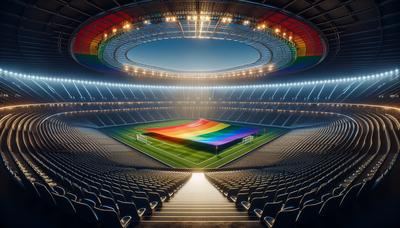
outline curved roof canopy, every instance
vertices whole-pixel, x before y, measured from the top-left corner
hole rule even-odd
[[[264,5],[245,3],[236,3],[235,7],[228,10],[202,11],[192,10],[193,2],[183,2],[173,10],[160,10],[160,2],[150,2],[146,4],[132,4],[100,15],[80,26],[73,37],[71,45],[71,54],[82,65],[105,72],[115,70],[124,71],[134,76],[186,79],[218,79],[263,76],[269,73],[279,74],[303,70],[318,64],[326,56],[326,46],[324,38],[315,28],[298,17]],[[167,39],[208,39],[231,40],[247,44],[257,50],[260,54],[260,58],[253,63],[222,70],[205,72],[193,71],[179,71],[142,64],[135,62],[128,58],[128,51],[133,48],[149,42],[155,42]],[[216,9],[220,9],[228,3],[216,1],[214,3]],[[244,7],[249,8],[247,13],[236,10]],[[142,11],[145,6],[151,8],[150,12]]]
[[[253,5],[246,1],[171,1],[138,1],[134,4],[141,8],[128,16],[133,18],[132,23],[140,22],[139,18],[144,18],[156,12],[168,13],[181,11],[188,12],[217,12],[223,15],[243,15],[256,22],[275,20],[277,25],[281,25],[286,20],[275,15],[286,15],[288,11],[292,18],[302,18],[304,22],[309,23],[326,38],[326,58],[320,64],[305,72],[309,75],[323,71],[331,74],[348,73],[384,69],[398,65],[400,61],[398,37],[399,33],[399,4],[392,0],[365,0],[361,1],[323,0],[316,1],[298,0],[251,1],[260,6],[255,9]],[[31,0],[27,1],[19,0],[1,0],[0,25],[2,30],[0,54],[1,67],[15,70],[57,74],[59,72],[79,75],[88,74],[105,77],[117,77],[121,74],[100,74],[77,63],[71,54],[71,42],[80,28],[90,22],[107,15],[111,12],[115,13],[132,5],[132,1],[126,0]],[[265,14],[265,8],[276,9],[275,13]],[[110,22],[115,25],[119,22],[114,17]],[[257,80],[263,79],[259,76]]]

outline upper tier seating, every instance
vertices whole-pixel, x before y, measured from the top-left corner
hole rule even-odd
[[[248,87],[238,88],[236,87],[221,89],[193,90],[189,89],[169,89],[153,87],[134,87],[115,85],[110,85],[110,83],[85,83],[81,81],[61,80],[46,80],[38,78],[28,78],[5,75],[4,72],[0,72],[0,95],[0,103],[15,103],[19,101],[44,102],[65,102],[80,101],[84,102],[97,101],[169,101],[173,100],[190,101],[196,100],[209,101],[274,101],[297,102],[341,102],[358,101],[378,102],[383,100],[387,103],[391,102],[394,103],[399,101],[399,73],[388,76],[362,80],[358,79],[349,81],[343,80],[336,81],[330,80],[316,83],[308,81],[304,82],[294,83],[290,86],[286,86],[282,84],[271,87]]]
[[[151,102],[143,102],[142,107],[137,107],[138,103],[126,104],[127,109],[118,109],[110,104],[115,104],[106,102],[97,106],[93,105],[93,110],[86,112],[88,110],[81,110],[80,114],[67,115],[66,121],[81,126],[85,126],[97,128],[102,127],[125,125],[186,118],[193,119],[197,119],[206,117],[210,119],[240,124],[249,124],[265,126],[273,126],[291,128],[306,127],[324,125],[341,116],[320,110],[315,111],[315,107],[307,107],[297,103],[288,104],[280,102],[254,102],[248,103],[234,102],[230,103],[200,102],[196,106],[189,102],[161,102],[157,103]],[[136,107],[132,109],[131,106]]]

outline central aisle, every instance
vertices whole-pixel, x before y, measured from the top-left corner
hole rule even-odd
[[[191,178],[173,197],[169,202],[165,202],[161,210],[154,213],[149,220],[142,220],[139,227],[262,227],[259,220],[251,220],[246,212],[237,210],[234,204],[226,198],[208,181],[203,173],[193,173]]]

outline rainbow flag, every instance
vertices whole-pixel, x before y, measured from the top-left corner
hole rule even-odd
[[[143,129],[148,133],[157,134],[166,137],[175,139],[186,140],[202,143],[214,146],[219,146],[224,145],[245,137],[251,135],[258,133],[260,129],[247,127],[235,126],[228,124],[222,123],[205,119],[200,119],[189,123],[173,126],[158,128],[151,128]]]

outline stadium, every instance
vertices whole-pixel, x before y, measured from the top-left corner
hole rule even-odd
[[[400,227],[398,216],[400,209],[400,85],[399,2],[395,0],[278,0],[274,1],[218,0],[2,0],[1,4],[0,89],[0,227],[261,227],[278,228],[329,227]]]

